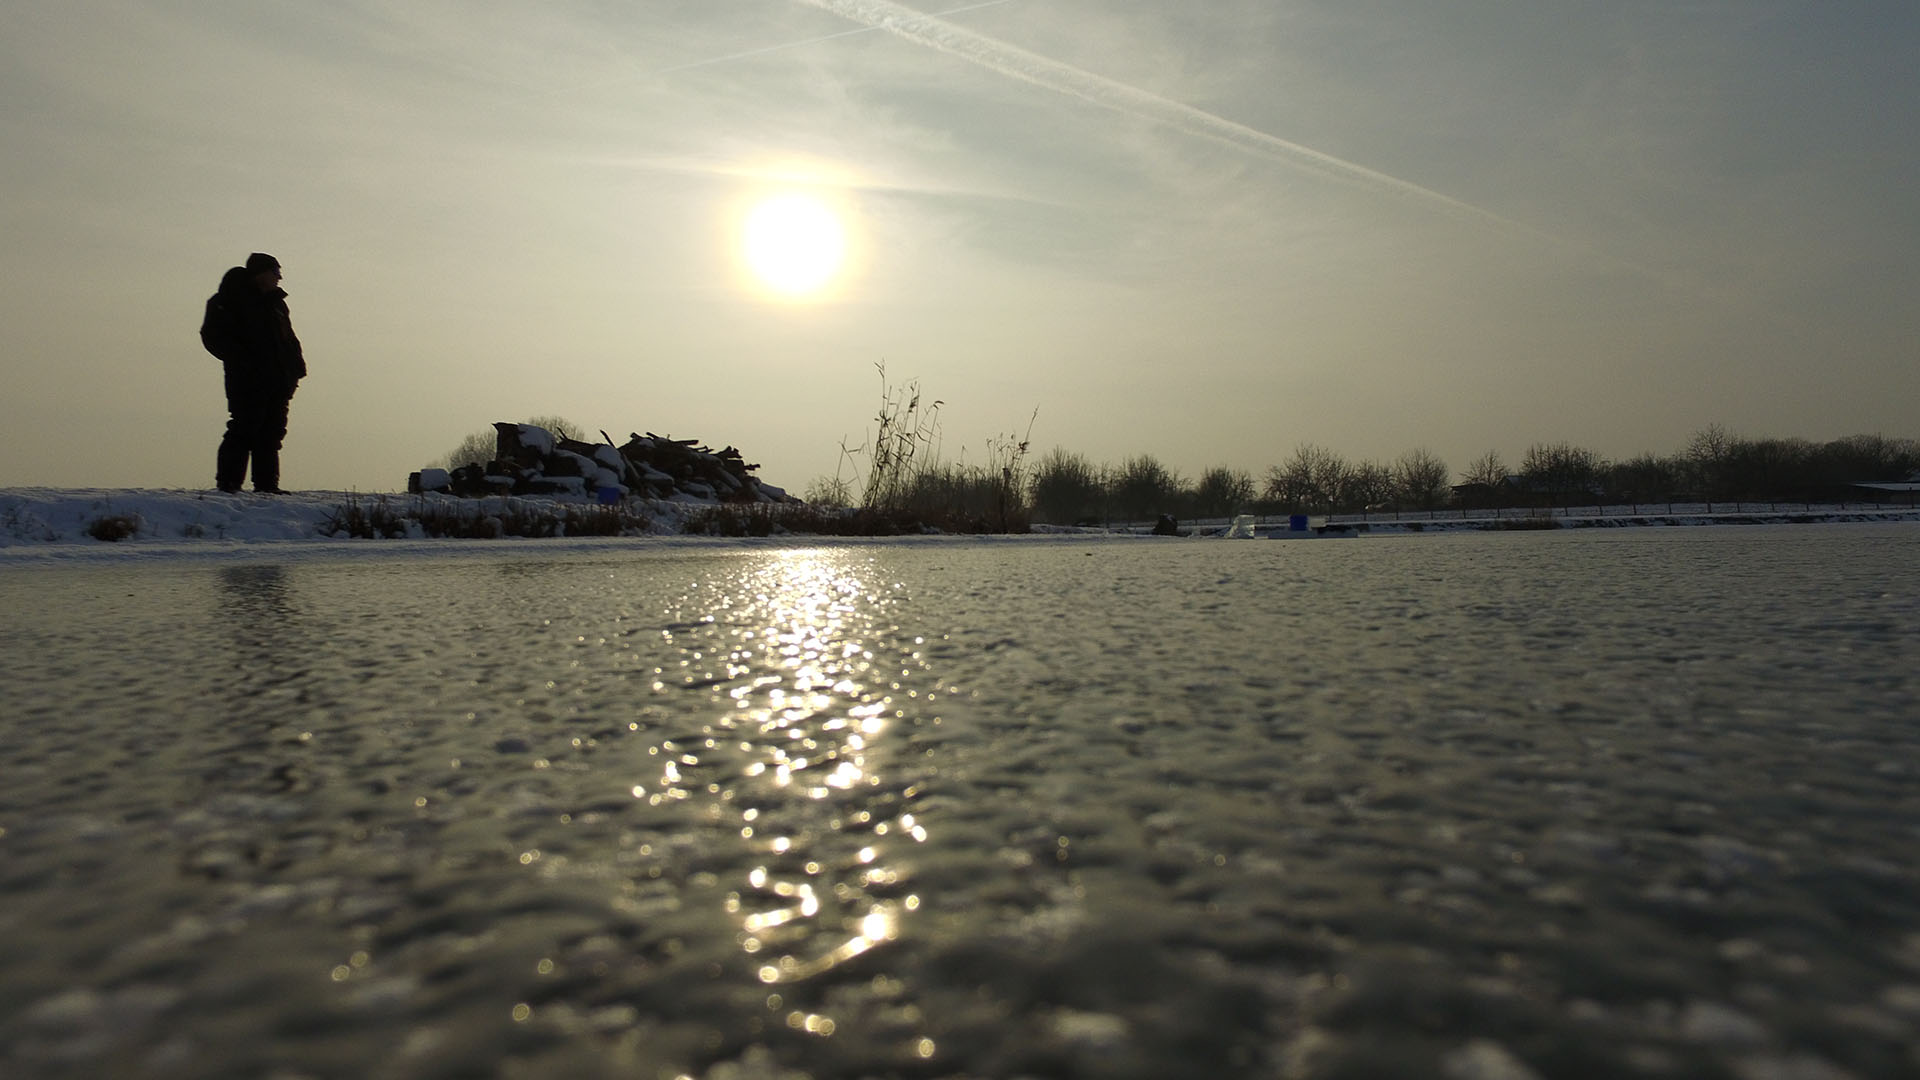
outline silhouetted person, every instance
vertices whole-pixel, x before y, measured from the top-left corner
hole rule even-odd
[[[253,253],[242,267],[233,267],[224,274],[218,292],[208,300],[200,336],[206,349],[223,362],[225,390],[230,416],[217,456],[216,485],[223,492],[240,491],[251,459],[253,486],[257,492],[279,494],[279,452],[287,430],[289,404],[298,383],[307,373],[301,346],[292,328],[278,261],[265,253]]]

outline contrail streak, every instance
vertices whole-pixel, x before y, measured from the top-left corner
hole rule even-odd
[[[736,61],[882,30],[879,25],[863,25],[852,29],[801,40],[766,46],[604,80],[545,91],[547,95],[571,94],[627,84],[644,79]],[[1013,0],[983,0],[940,12],[933,17],[940,18],[1013,2]]]
[[[1213,138],[1326,177],[1420,201],[1452,214],[1559,243],[1558,238],[1458,199],[1272,135],[1222,117],[973,32],[887,0],[799,0],[801,2],[975,64],[996,73],[1191,134]]]
[[[865,25],[860,27],[808,39],[753,49],[658,70],[651,74],[668,74],[748,58],[871,32],[882,29],[880,25]],[[936,13],[932,18],[940,18],[1012,2],[1012,0],[984,0],[980,2]]]

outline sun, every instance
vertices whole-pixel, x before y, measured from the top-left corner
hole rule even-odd
[[[778,295],[796,299],[812,297],[824,291],[834,280],[845,262],[847,242],[841,219],[825,202],[809,194],[789,193],[769,197],[756,203],[744,218],[741,234],[742,254],[749,268],[762,284]]]

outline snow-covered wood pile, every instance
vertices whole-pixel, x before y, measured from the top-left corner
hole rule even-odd
[[[555,436],[552,432],[532,424],[495,423],[497,438],[495,458],[487,463],[473,462],[450,470],[425,468],[409,477],[410,492],[436,491],[471,496],[502,494],[580,496],[611,502],[631,496],[701,502],[787,503],[800,501],[752,475],[759,465],[746,462],[733,446],[714,451],[690,439],[634,434],[617,448],[611,441],[589,443]]]

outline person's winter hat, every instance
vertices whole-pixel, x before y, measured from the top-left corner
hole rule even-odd
[[[258,273],[280,269],[280,263],[272,255],[256,252],[249,255],[245,264],[246,270],[251,273]]]

